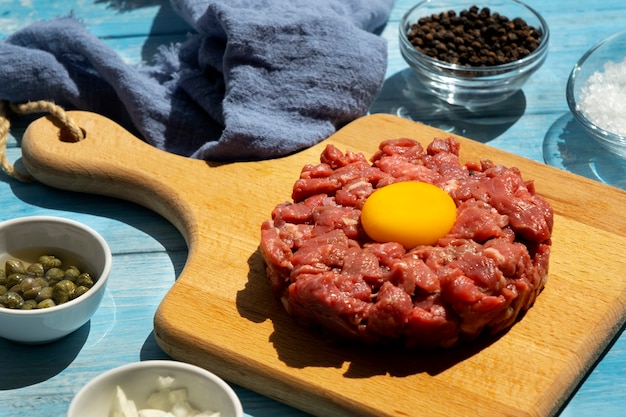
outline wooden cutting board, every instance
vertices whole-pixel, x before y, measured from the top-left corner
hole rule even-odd
[[[101,116],[83,112],[69,113],[87,133],[87,138],[77,143],[60,142],[58,126],[44,118],[31,123],[22,141],[23,163],[37,180],[57,188],[112,196],[136,202],[159,213],[178,227],[190,247],[186,266],[158,309],[154,321],[157,343],[173,358],[203,366],[228,380],[321,417],[344,416],[554,416],[621,327],[626,309],[626,261],[622,255],[626,242],[625,192],[461,138],[461,160],[488,158],[498,163],[519,167],[525,179],[534,179],[537,190],[554,206],[555,218],[550,274],[547,286],[532,309],[511,330],[495,339],[484,339],[460,348],[428,353],[411,353],[391,349],[336,346],[295,325],[269,291],[259,250],[260,226],[276,204],[289,199],[292,186],[304,164],[318,162],[321,151],[329,142],[344,150],[362,151],[369,158],[382,140],[409,136],[427,145],[433,138],[450,136],[444,132],[390,115],[373,115],[356,120],[319,145],[281,159],[258,162],[219,164],[184,158],[155,149]]]

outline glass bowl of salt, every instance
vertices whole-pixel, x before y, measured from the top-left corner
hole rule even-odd
[[[567,83],[566,94],[568,105],[574,117],[589,134],[594,139],[603,147],[609,151],[626,159],[626,29],[606,38],[595,45],[581,57],[572,70]]]

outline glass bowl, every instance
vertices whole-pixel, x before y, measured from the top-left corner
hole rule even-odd
[[[566,96],[568,105],[574,117],[590,136],[600,145],[607,150],[621,157],[626,157],[626,123],[622,122],[624,118],[624,106],[626,94],[626,61],[620,68],[620,64],[626,59],[626,30],[615,33],[595,45],[579,59],[571,71],[566,88]],[[614,103],[612,97],[616,98],[621,95],[620,103]]]
[[[104,295],[112,264],[112,255],[106,242],[96,231],[81,223],[60,217],[48,216],[32,216],[12,219],[0,222],[0,259],[3,268],[6,261],[12,257],[29,263],[34,262],[41,254],[54,255],[63,261],[70,260],[74,261],[64,266],[72,264],[89,273],[94,279],[94,285],[85,293],[67,302],[46,308],[36,308],[28,310],[0,307],[0,337],[20,343],[31,344],[48,343],[59,339],[73,332],[89,321],[100,305]]]
[[[469,108],[491,105],[507,99],[518,91],[527,80],[542,64],[547,56],[550,32],[547,23],[540,14],[530,7],[517,0],[494,0],[484,1],[478,4],[472,0],[426,0],[419,3],[405,13],[400,23],[399,30],[400,51],[405,60],[413,70],[419,80],[429,92],[450,104],[462,106]],[[532,53],[518,60],[503,64],[487,66],[473,66],[454,64],[433,58],[419,51],[412,45],[407,36],[411,27],[421,18],[451,10],[458,13],[475,5],[481,9],[485,7],[490,9],[492,14],[497,13],[512,20],[519,17],[525,20],[527,24],[541,31],[540,43]]]

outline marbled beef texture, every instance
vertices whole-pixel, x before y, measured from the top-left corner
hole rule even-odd
[[[409,348],[449,347],[463,340],[473,339],[485,330],[493,334],[510,327],[522,312],[528,309],[543,288],[547,277],[554,212],[549,204],[535,192],[532,182],[524,181],[518,169],[497,165],[488,160],[461,165],[458,158],[460,144],[453,138],[434,140],[425,151],[418,142],[408,139],[389,140],[382,143],[370,162],[361,154],[343,153],[331,144],[322,152],[320,165],[305,165],[293,188],[293,203],[287,202],[275,207],[270,219],[262,224],[261,252],[267,267],[267,273],[273,292],[279,297],[287,311],[305,325],[323,328],[343,338],[358,340],[370,344],[398,340]],[[365,199],[376,189],[397,181],[423,181],[438,185],[452,196],[457,206],[457,219],[450,233],[431,246],[419,246],[408,250],[398,243],[376,243],[366,236],[358,219]]]

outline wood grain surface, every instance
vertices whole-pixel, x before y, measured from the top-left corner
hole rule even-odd
[[[622,278],[626,263],[612,248],[626,245],[626,220],[621,212],[626,203],[626,192],[459,137],[462,161],[488,158],[498,163],[519,167],[525,179],[534,179],[538,191],[554,206],[555,218],[550,274],[546,288],[524,318],[503,335],[450,350],[427,353],[333,345],[296,326],[269,292],[259,251],[260,226],[276,204],[289,199],[292,186],[304,164],[317,163],[323,147],[332,142],[342,150],[363,151],[368,158],[386,138],[411,137],[425,144],[448,133],[390,115],[373,115],[356,120],[319,145],[282,159],[248,163],[214,164],[172,155],[150,147],[107,119],[85,112],[69,113],[87,133],[87,139],[77,143],[60,142],[58,127],[45,117],[31,124],[23,137],[22,156],[25,166],[39,181],[57,188],[118,197],[144,205],[165,217],[181,231],[189,247],[188,263],[158,308],[154,321],[156,338],[160,346],[172,357],[203,366],[228,380],[318,416],[473,416],[478,415],[533,416],[554,415],[620,328],[626,308],[626,283]]]

